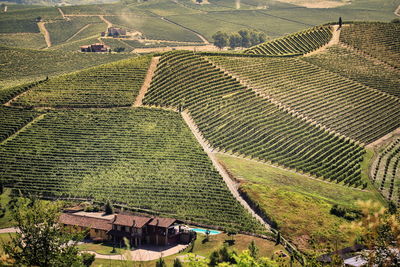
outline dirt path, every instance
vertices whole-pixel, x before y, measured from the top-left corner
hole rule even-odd
[[[196,52],[199,51],[205,51],[203,52],[212,51],[221,51],[220,49],[211,44],[207,45],[199,46],[177,46],[165,47],[145,48],[137,48],[131,52],[134,53],[146,53],[165,52],[175,50],[187,50]]]
[[[375,141],[365,146],[365,148],[373,148],[378,146],[394,136],[400,134],[400,128],[397,128],[397,129],[389,133]]]
[[[9,233],[16,233],[18,230],[18,228],[12,227],[8,228],[4,228],[0,229],[0,234]]]
[[[394,10],[394,14],[397,16],[400,16],[400,4],[395,11]]]
[[[248,204],[239,194],[237,188],[237,184],[232,180],[230,176],[224,168],[218,161],[213,151],[207,143],[199,131],[198,128],[192,119],[188,112],[184,111],[181,114],[184,120],[196,138],[199,143],[203,148],[206,153],[211,160],[214,166],[222,177],[232,194],[243,207],[249,211],[252,216],[256,218],[261,223],[269,230],[271,229],[270,225],[261,218]]]
[[[111,27],[112,27],[112,23],[105,18],[104,15],[98,15],[99,18],[107,24],[107,29],[106,30]]]
[[[65,15],[61,8],[58,8],[59,13],[60,13],[64,20],[69,20],[69,18],[65,16]]]
[[[153,76],[158,64],[160,57],[153,57],[151,60],[149,68],[148,68],[146,76],[143,84],[136,99],[134,105],[133,103],[133,107],[137,107],[142,106],[142,101],[147,91],[150,86]]]
[[[38,22],[38,26],[40,30],[40,31],[44,36],[47,46],[47,48],[51,47],[52,45],[49,32],[47,30],[45,26],[45,22]]]
[[[66,42],[68,42],[80,33],[87,28],[93,24],[88,24],[86,25],[79,30],[65,41]]]
[[[316,50],[313,51],[304,55],[305,56],[311,56],[322,52],[326,50],[328,47],[339,44],[341,30],[338,25],[333,25],[332,28],[333,28],[332,33],[332,37],[330,41],[325,45],[324,45]]]

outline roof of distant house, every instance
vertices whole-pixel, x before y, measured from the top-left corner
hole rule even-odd
[[[148,223],[151,219],[152,218],[146,217],[132,215],[118,214],[116,214],[114,218],[115,219],[110,222],[113,224],[132,227],[139,228],[141,228]]]
[[[68,213],[62,213],[59,219],[59,222],[65,224],[69,225],[73,225],[83,227],[90,227],[90,228],[102,230],[109,231],[112,227],[110,223],[110,220],[98,218],[79,215],[72,214]]]
[[[156,217],[148,224],[152,226],[157,226],[166,228],[170,226],[176,222],[176,219],[168,218],[162,218]]]

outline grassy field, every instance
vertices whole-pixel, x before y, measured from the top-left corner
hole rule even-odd
[[[300,174],[274,167],[270,165],[249,160],[237,158],[221,154],[218,154],[218,159],[240,183],[240,188],[250,196],[252,200],[256,202],[266,214],[276,221],[282,234],[288,238],[303,251],[310,251],[314,249],[326,248],[335,245],[335,240],[339,241],[339,247],[347,245],[348,236],[340,231],[340,225],[346,222],[344,219],[330,214],[331,207],[335,204],[354,209],[356,200],[366,200],[370,199],[380,201],[379,193],[372,191],[362,191],[344,187],[336,184],[313,180]]]

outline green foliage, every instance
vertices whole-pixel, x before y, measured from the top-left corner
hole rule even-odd
[[[16,33],[12,34],[0,34],[0,45],[8,46],[9,47],[28,48],[39,49],[44,48],[47,46],[44,38],[42,34],[38,33]]]
[[[248,248],[250,256],[255,259],[258,259],[258,256],[259,250],[254,241],[254,240],[249,244]]]
[[[258,92],[293,110],[293,115],[311,119],[324,126],[354,140],[367,144],[372,142],[400,127],[400,103],[397,98],[378,92],[361,84],[325,70],[296,58],[250,58],[228,57],[212,57],[211,60],[243,81]],[[388,116],[381,116],[388,113]]]
[[[105,205],[105,209],[104,207],[105,211],[105,214],[108,215],[113,214],[114,210],[113,212],[113,207],[110,200],[107,200],[106,204]]]
[[[19,189],[24,193],[37,192],[45,196],[76,197],[90,198],[97,202],[104,202],[108,199],[116,203],[121,203],[140,211],[158,214],[206,224],[233,227],[247,231],[259,231],[263,227],[252,218],[234,198],[206,155],[178,113],[170,111],[139,108],[135,109],[121,109],[54,111],[46,114],[15,137],[0,146],[0,170],[3,182],[9,186]]]
[[[314,50],[324,45],[330,41],[332,34],[330,27],[320,26],[286,36],[259,45],[249,49],[244,52],[247,53],[252,54],[273,55],[296,54],[305,54]],[[250,35],[248,38],[250,39]]]
[[[163,258],[161,257],[157,260],[156,265],[156,267],[166,267],[167,266]]]
[[[359,219],[361,216],[362,215],[360,210],[354,209],[350,209],[346,207],[341,206],[337,204],[334,204],[331,209],[330,212],[330,214],[337,215],[335,216],[341,217],[347,220],[351,221]]]
[[[80,254],[80,255],[82,259],[82,262],[84,266],[90,267],[95,260],[95,254],[89,253],[84,253],[86,252]]]
[[[376,22],[374,23],[356,23],[343,28],[339,40],[368,54],[397,68],[400,67],[400,23],[390,23]]]
[[[135,99],[138,94],[145,77],[150,61],[150,57],[144,56],[116,62],[101,66],[57,77],[35,87],[26,94],[15,101],[12,105],[27,106],[75,107],[101,107],[130,106],[134,103]]]
[[[161,58],[156,74],[144,99],[143,104],[178,107],[184,102],[184,106],[189,112],[205,138],[213,148],[232,153],[242,154],[261,160],[266,160],[332,180],[355,186],[361,185],[360,164],[364,152],[363,148],[348,140],[331,134],[324,130],[294,117],[266,99],[260,97],[251,89],[245,87],[236,80],[223,72],[204,59],[191,53],[178,51],[166,54]],[[240,65],[246,67],[250,72],[254,72],[250,66],[259,59],[242,59],[237,59]]]
[[[10,242],[3,245],[4,252],[15,261],[15,265],[20,266],[80,266],[81,262],[76,245],[76,242],[83,237],[81,234],[69,234],[64,231],[58,223],[58,218],[60,209],[60,205],[56,202],[50,203],[45,202],[34,199],[23,199],[21,198],[17,200],[16,205],[12,211],[13,218],[20,231],[12,237]]]
[[[221,49],[227,46],[229,41],[229,37],[228,34],[224,33],[220,31],[219,31],[212,36],[212,37],[214,41],[214,45],[219,48]]]
[[[183,265],[179,258],[175,258],[174,262],[173,263],[173,267],[183,267]]]

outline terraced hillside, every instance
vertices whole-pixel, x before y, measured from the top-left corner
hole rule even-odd
[[[400,24],[396,23],[389,23],[378,22],[374,23],[358,23],[344,26],[340,36],[340,41],[364,52],[399,69],[400,67]]]
[[[241,230],[256,231],[261,228],[234,198],[202,149],[178,113],[167,111],[139,108],[131,110],[91,110],[51,112],[44,115],[32,125],[28,126],[14,138],[8,140],[0,145],[0,162],[1,183],[25,191],[41,193],[45,196],[88,197],[98,201],[112,200],[116,203],[121,203],[138,210],[155,212],[188,220],[229,227],[234,226]]]
[[[14,105],[20,106],[63,107],[100,107],[131,106],[143,83],[150,61],[150,56],[143,56],[112,63],[57,77],[39,85],[33,88],[24,95],[11,103]]]
[[[209,57],[213,62],[241,79],[248,84],[255,90],[277,101],[284,106],[307,118],[346,136],[365,144],[370,143],[392,131],[400,126],[400,99],[340,76],[298,59],[278,58],[249,58],[227,57]]]
[[[328,47],[327,52],[317,54],[307,57],[301,58],[304,60],[320,67],[336,73],[364,84],[368,86],[382,91],[400,98],[400,72],[383,66],[357,53],[345,48],[338,46]]]
[[[398,205],[400,205],[400,136],[391,141],[386,147],[380,151],[375,161],[371,166],[372,174],[371,172],[373,181],[376,186],[387,199],[392,201]]]
[[[297,119],[269,101],[260,97],[252,90],[245,87],[201,57],[188,52],[176,52],[166,54],[162,56],[149,90],[144,99],[143,103],[148,105],[171,106],[181,109],[188,109],[200,131],[213,147],[227,152],[241,154],[262,160],[270,161],[294,169],[347,184],[358,186],[364,184],[360,176],[360,164],[364,151],[361,147],[349,140],[331,134],[305,121]]]
[[[313,51],[324,45],[328,43],[332,37],[332,29],[328,26],[320,26],[286,36],[258,45],[244,51],[244,53],[250,54],[267,55],[275,55],[298,54],[305,54],[309,52]]]

